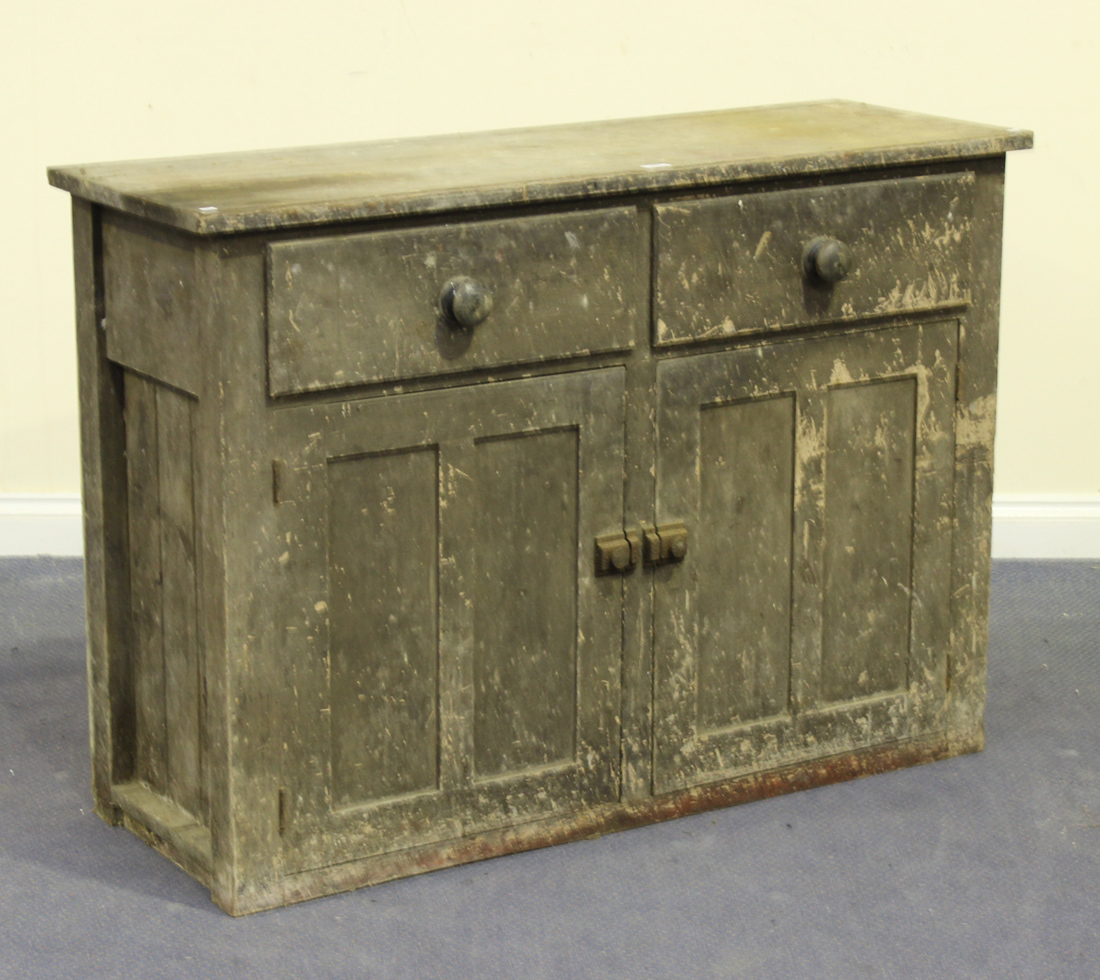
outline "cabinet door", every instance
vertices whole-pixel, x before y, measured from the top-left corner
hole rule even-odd
[[[295,449],[278,462],[282,584],[280,634],[289,682],[282,809],[286,869],[291,872],[460,836],[614,799],[618,792],[622,580],[594,575],[593,537],[623,524],[624,371],[610,369],[280,411],[280,442]]]
[[[664,361],[658,368],[657,520],[687,522],[691,544],[685,562],[655,569],[655,784],[661,792],[919,735],[942,728],[948,650],[953,507],[955,370],[958,324],[952,321],[840,335]]]

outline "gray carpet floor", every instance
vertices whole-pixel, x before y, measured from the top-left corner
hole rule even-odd
[[[80,562],[60,559],[0,559],[0,978],[92,978],[265,978],[476,978],[482,980],[739,977],[760,980],[1035,978],[1100,979],[1100,563],[997,563],[993,586],[987,748],[983,753],[591,840],[448,870],[237,920],[219,911],[199,885],[121,828],[109,828],[92,814],[88,782]]]

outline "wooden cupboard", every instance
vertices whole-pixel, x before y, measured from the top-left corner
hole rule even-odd
[[[1030,146],[1031,134],[839,101],[387,143],[51,169],[50,180],[73,194],[83,448],[92,759],[97,813],[134,831],[205,883],[222,907],[236,915],[408,874],[980,749],[982,744],[1001,215],[1005,151]]]

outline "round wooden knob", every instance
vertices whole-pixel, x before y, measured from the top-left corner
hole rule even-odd
[[[803,266],[808,277],[830,285],[840,282],[848,276],[853,269],[855,264],[851,250],[841,241],[828,237],[818,237],[808,243],[803,252]]]
[[[483,322],[490,315],[493,305],[492,293],[487,286],[469,277],[458,277],[445,284],[440,296],[440,306],[445,317],[464,329],[471,329]]]

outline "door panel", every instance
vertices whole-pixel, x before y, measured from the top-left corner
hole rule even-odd
[[[949,643],[949,582],[954,451],[953,422],[957,322],[951,321],[700,355],[662,362],[658,369],[657,523],[684,520],[694,543],[684,563],[655,569],[655,789],[665,791],[937,730],[944,700],[944,665]]]
[[[438,539],[438,455],[432,446],[329,462],[329,618],[333,802],[336,808],[415,791],[438,789],[439,761],[437,571]]]
[[[486,439],[476,444],[478,490],[491,505],[480,509],[478,517],[478,561],[474,592],[475,678],[474,723],[474,769],[479,778],[555,763],[567,763],[574,758],[576,717],[576,580],[578,476],[578,428]]]
[[[595,576],[591,541],[623,523],[624,371],[612,369],[280,411],[279,506],[283,595],[278,605],[293,704],[287,724],[283,814],[286,869],[299,870],[472,833],[618,798],[622,580],[615,576]]]
[[[894,380],[830,389],[827,395],[827,453],[822,651],[821,700],[829,702],[903,689],[907,683],[909,615],[911,588],[916,404],[917,384],[913,376]]]
[[[795,398],[788,393],[776,397],[704,407],[700,413],[700,459],[708,462],[700,471],[698,528],[723,528],[728,534],[697,533],[693,556],[699,580],[717,585],[698,592],[698,676],[697,723],[699,730],[715,730],[786,711],[788,697],[790,650],[790,576]]]

